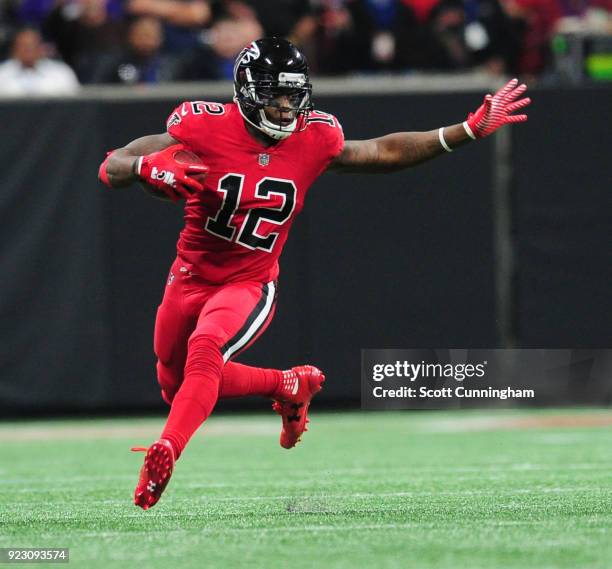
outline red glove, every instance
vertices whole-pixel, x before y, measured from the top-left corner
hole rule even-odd
[[[177,151],[184,149],[183,145],[177,144],[151,154],[142,156],[137,160],[134,168],[136,175],[149,184],[164,193],[175,202],[182,198],[188,198],[194,191],[198,192],[203,191],[204,187],[201,183],[189,176],[193,174],[206,174],[209,170],[207,166],[195,163],[179,162],[175,160],[174,155]]]
[[[528,97],[516,100],[520,96],[528,89],[525,84],[518,85],[518,81],[515,77],[494,95],[489,94],[485,96],[483,104],[479,107],[475,113],[470,113],[463,125],[468,135],[473,139],[486,137],[505,124],[523,122],[528,118],[526,114],[511,115],[511,113],[528,105],[532,101]]]

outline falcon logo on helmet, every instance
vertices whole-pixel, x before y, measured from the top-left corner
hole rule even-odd
[[[242,50],[241,55],[239,58],[240,62],[245,64],[257,59],[260,57],[260,51],[258,46],[256,42],[254,42]]]
[[[238,55],[234,68],[234,99],[244,119],[254,127],[275,140],[281,140],[306,128],[306,119],[313,107],[311,100],[312,87],[309,82],[307,61],[304,55],[290,42],[281,38],[272,37],[258,40],[248,46]],[[279,109],[290,118],[276,122],[270,118],[266,112],[266,107]]]

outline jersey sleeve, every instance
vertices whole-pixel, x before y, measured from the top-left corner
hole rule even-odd
[[[321,167],[321,171],[324,171],[332,160],[336,158],[343,150],[345,141],[342,127],[336,116],[320,111],[312,111],[308,118],[309,126],[315,128],[317,132],[317,152]]]
[[[220,103],[201,101],[185,101],[175,108],[168,118],[166,124],[168,134],[178,141],[190,148],[194,148],[205,132],[207,128],[208,121],[215,116],[220,116],[225,114],[225,105]]]
[[[336,116],[330,115],[334,119],[335,126],[330,137],[330,161],[335,158],[343,151],[345,142],[343,130],[341,125]]]
[[[188,102],[183,102],[172,111],[166,122],[166,126],[168,134],[178,141],[189,147],[193,136],[194,123],[192,114],[189,109],[190,103]]]

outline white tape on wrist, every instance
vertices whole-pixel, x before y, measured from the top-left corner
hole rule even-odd
[[[466,121],[465,120],[462,124],[464,129],[466,133],[471,139],[475,140],[477,138],[476,137]]]
[[[139,177],[140,176],[142,163],[144,156],[140,156],[137,161],[136,168],[136,173]]]
[[[444,138],[444,134],[443,133],[444,127],[440,127],[438,132],[439,138],[440,143],[446,152],[453,152],[453,149],[450,148],[446,142]]]

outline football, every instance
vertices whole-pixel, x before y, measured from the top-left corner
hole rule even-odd
[[[203,164],[203,161],[194,153],[184,148],[182,149],[178,149],[174,152],[173,157],[176,162],[183,164]],[[143,180],[139,180],[138,184],[146,193],[155,198],[165,201],[172,202],[171,198],[167,196],[164,192],[149,184]],[[204,184],[207,174],[193,174],[189,176],[203,184]]]

